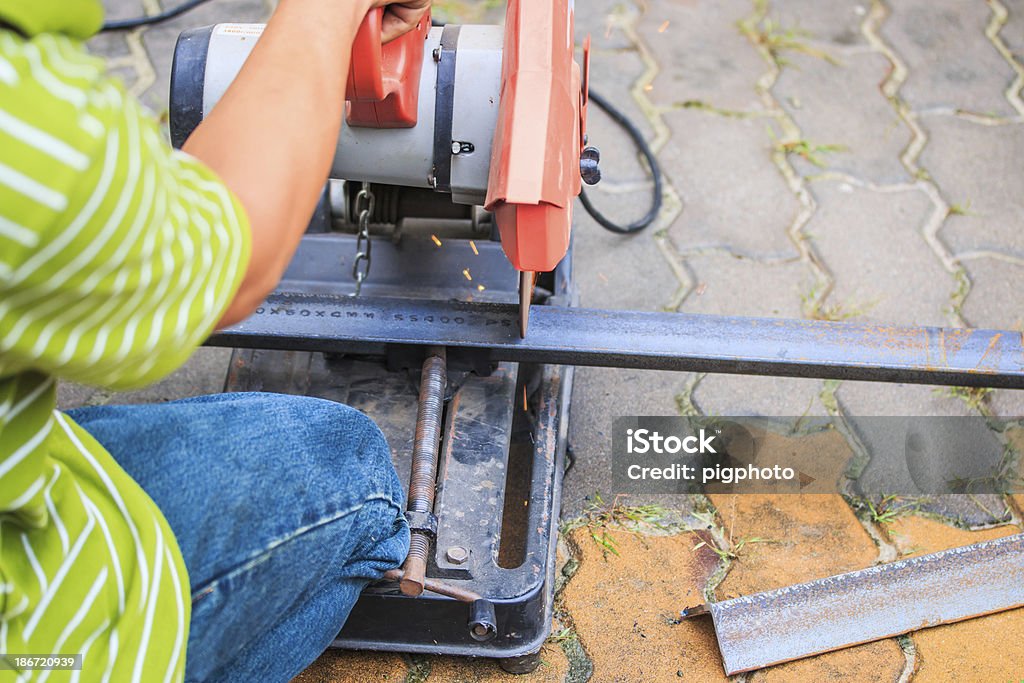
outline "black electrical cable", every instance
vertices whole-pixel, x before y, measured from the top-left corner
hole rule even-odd
[[[205,3],[210,0],[185,0],[180,4],[157,14],[129,19],[108,21],[103,24],[101,31],[108,31],[127,30],[159,23],[168,20],[172,19]]]
[[[605,229],[618,234],[630,234],[638,232],[652,224],[659,214],[662,204],[662,174],[656,158],[645,139],[643,134],[625,114],[616,108],[606,99],[591,89],[589,93],[589,99],[607,113],[612,120],[625,130],[648,163],[654,185],[650,210],[642,218],[625,226],[612,222],[590,202],[585,189],[581,191],[580,199],[587,212]]]
[[[656,158],[646,141],[642,133],[626,115],[612,105],[606,98],[591,90],[588,98],[607,113],[612,120],[626,131],[648,164],[654,184],[650,209],[641,219],[625,225],[616,224],[609,219],[591,203],[585,190],[581,190],[580,199],[585,209],[599,225],[610,231],[620,234],[631,234],[641,231],[653,223],[660,211],[662,204],[662,174]],[[180,4],[155,15],[106,22],[100,31],[126,30],[156,24],[174,18],[210,1],[208,0],[186,0]],[[443,26],[444,22],[433,20],[433,26]]]

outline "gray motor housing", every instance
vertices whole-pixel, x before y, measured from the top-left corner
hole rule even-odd
[[[420,83],[417,126],[404,129],[382,129],[342,126],[331,171],[331,178],[430,189],[451,193],[452,202],[482,206],[486,194],[492,146],[500,99],[503,27],[488,25],[433,27],[427,37]],[[172,67],[169,113],[172,144],[178,148],[212,109],[233,81],[262,33],[263,24],[219,24],[182,32],[177,42]]]

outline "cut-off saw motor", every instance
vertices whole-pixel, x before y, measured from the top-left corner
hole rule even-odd
[[[354,185],[364,181],[388,186],[417,197],[416,201],[394,200],[394,205],[429,218],[451,214],[451,209],[428,205],[441,203],[482,207],[493,214],[505,255],[520,275],[520,333],[525,335],[535,273],[553,271],[569,249],[573,201],[581,190],[581,173],[591,185],[599,179],[597,150],[586,147],[589,38],[584,43],[582,68],[574,59],[574,2],[563,0],[510,0],[504,25],[431,25],[428,17],[413,31],[383,46],[379,42],[383,9],[371,11],[357,33],[348,83],[346,114],[330,176]],[[176,49],[170,96],[172,142],[180,147],[191,132],[216,105],[241,68],[264,29],[261,24],[219,24],[182,33]],[[437,194],[436,201],[424,200],[423,189]]]

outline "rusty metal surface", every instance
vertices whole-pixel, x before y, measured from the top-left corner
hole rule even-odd
[[[1024,533],[1004,538],[877,566],[858,571],[706,605],[713,618],[726,673],[732,675],[799,658],[1024,605]],[[698,616],[699,610],[685,610],[683,616]]]
[[[442,417],[447,379],[445,352],[443,348],[431,348],[422,366],[420,390],[410,478],[407,512],[412,527],[409,551],[403,566],[403,576],[400,584],[402,592],[407,595],[416,596],[423,593],[431,534],[421,529],[417,529],[412,514],[433,515]]]

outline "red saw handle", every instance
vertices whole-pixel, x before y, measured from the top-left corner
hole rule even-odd
[[[359,27],[354,41],[346,94],[349,103],[347,119],[350,126],[384,128],[411,128],[417,124],[418,99],[421,71],[424,54],[424,43],[431,26],[429,11],[421,20],[416,28],[385,45],[380,42],[384,8],[375,8],[368,13]]]

